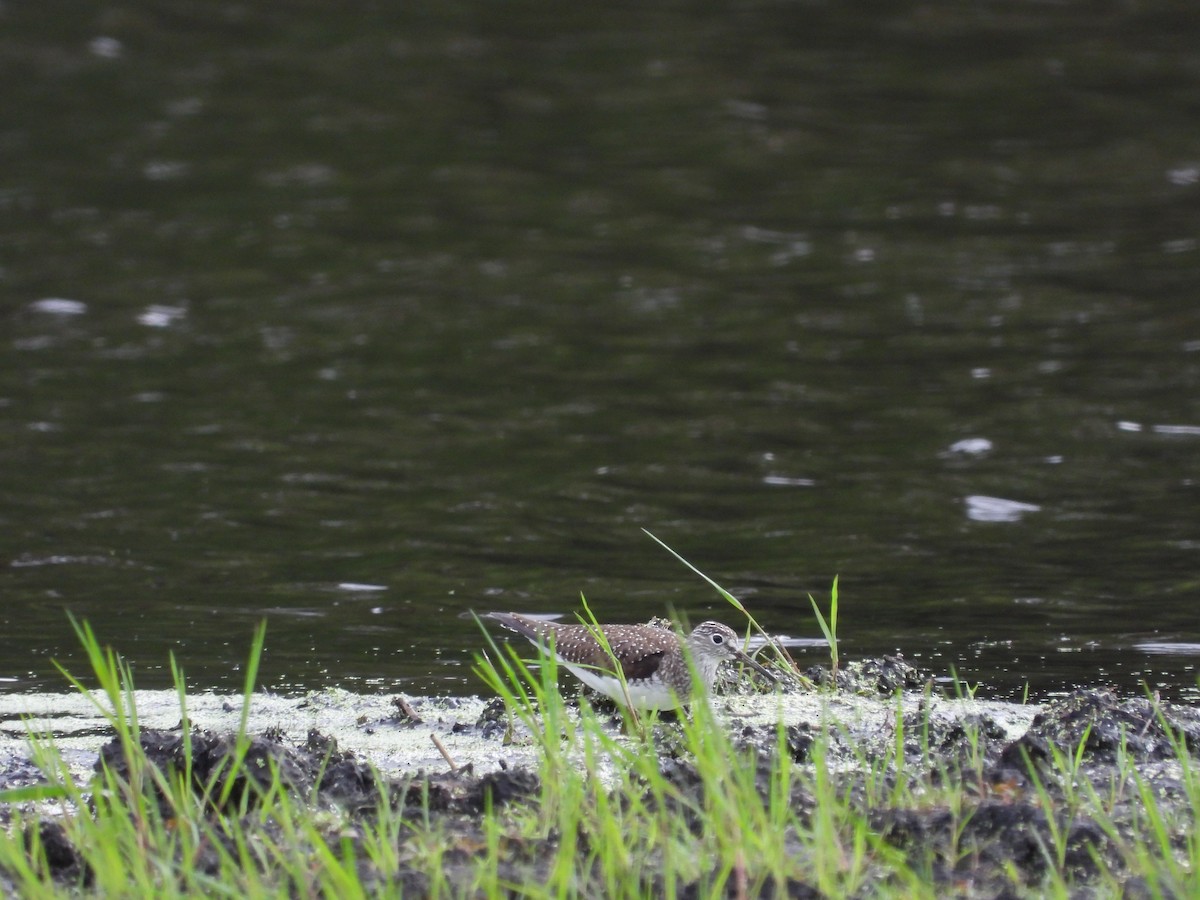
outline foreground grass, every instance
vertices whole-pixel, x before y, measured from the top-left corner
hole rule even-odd
[[[517,739],[537,741],[540,751],[539,788],[528,801],[487,800],[477,815],[439,811],[429,778],[389,783],[379,777],[373,802],[347,809],[329,803],[253,753],[244,722],[221,766],[200,778],[188,742],[172,767],[154,764],[143,749],[130,672],[117,654],[101,647],[86,624],[78,627],[99,690],[92,691],[116,738],[92,782],[76,784],[48,736],[29,738],[46,785],[0,794],[13,813],[0,835],[0,889],[24,897],[97,896],[334,897],[387,896],[655,897],[780,895],[901,897],[970,896],[1072,896],[1082,885],[1098,896],[1197,896],[1200,844],[1195,827],[1200,787],[1188,736],[1161,717],[1162,756],[1175,758],[1167,775],[1144,773],[1122,739],[1111,767],[1090,767],[1099,737],[1086,727],[1073,745],[1023,746],[1005,769],[978,728],[940,735],[927,716],[905,716],[897,699],[893,737],[884,750],[867,750],[839,727],[779,728],[753,742],[734,737],[705,701],[672,726],[650,722],[622,731],[583,702],[578,710],[562,703],[553,659],[542,658],[535,669],[495,648],[479,659],[478,673],[506,703]],[[250,698],[262,642],[261,629],[252,647],[244,697]],[[183,676],[174,668],[184,734],[190,730]]]

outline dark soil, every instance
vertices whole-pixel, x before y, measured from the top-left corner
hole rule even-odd
[[[884,842],[924,866],[928,881],[958,895],[989,897],[1012,896],[1014,870],[1025,887],[1034,892],[1051,869],[1085,888],[1103,863],[1112,871],[1122,871],[1121,842],[1137,840],[1130,824],[1139,821],[1139,792],[1131,785],[1122,786],[1111,824],[1097,823],[1073,811],[1072,793],[1085,778],[1097,786],[1110,784],[1122,759],[1131,763],[1159,799],[1191,814],[1174,762],[1181,753],[1194,758],[1200,748],[1200,713],[1195,709],[1121,698],[1106,690],[1079,690],[1048,705],[1017,741],[984,715],[938,727],[917,713],[905,719],[904,765],[891,768],[890,777],[919,783],[961,785],[967,808],[954,810],[937,806],[862,808],[860,813]],[[453,772],[384,780],[369,764],[315,731],[296,744],[277,731],[257,735],[241,750],[231,737],[208,732],[150,731],[141,734],[143,752],[161,770],[183,772],[189,747],[193,787],[205,790],[211,815],[234,815],[257,802],[274,769],[295,796],[315,805],[342,809],[348,822],[375,815],[384,802],[414,825],[399,836],[403,843],[431,824],[445,836],[443,875],[461,891],[470,891],[473,859],[486,847],[481,819],[485,810],[536,802],[541,787],[537,775],[523,768],[474,775],[470,765]],[[49,876],[59,883],[88,886],[87,867],[59,824],[28,825],[27,841],[40,844]],[[890,692],[926,683],[900,659],[878,661],[836,681],[840,690]],[[539,878],[556,850],[554,835],[539,841],[513,840],[507,843],[499,874],[517,884]],[[663,740],[663,773],[679,791],[679,815],[696,817],[706,787],[689,761]],[[366,886],[400,885],[406,895],[420,895],[430,888],[427,874],[412,867],[393,872],[360,871]],[[773,729],[745,728],[737,739],[758,755],[761,781],[766,792],[771,755],[781,746]],[[797,763],[808,763],[818,733],[812,725],[788,727],[783,750]],[[817,802],[797,778],[791,800],[801,824],[811,819]],[[765,896],[818,896],[811,885],[792,881],[762,887]],[[838,795],[865,798],[861,772],[847,771],[836,776]],[[95,765],[123,773],[126,761],[115,740],[104,747]],[[493,741],[504,740],[502,707],[473,726]],[[247,763],[234,783],[224,781],[225,761],[241,751]],[[1079,766],[1073,784],[1060,784],[1064,758]],[[1124,886],[1128,896],[1149,896],[1147,888],[1133,880]],[[1067,835],[1061,859],[1051,854],[1055,834]],[[199,865],[217,872],[216,851]],[[681,892],[681,896],[705,894],[703,883]],[[648,897],[664,886],[646,883]],[[838,753],[836,729],[828,753]],[[696,818],[690,825],[699,831],[705,824]]]

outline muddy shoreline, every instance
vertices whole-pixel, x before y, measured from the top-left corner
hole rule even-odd
[[[1056,783],[1056,767],[1065,755],[1076,762],[1075,778],[1109,786],[1130,763],[1170,811],[1184,842],[1192,811],[1181,777],[1180,750],[1193,762],[1200,749],[1200,711],[1097,689],[1082,689],[1046,705],[1025,705],[939,696],[885,660],[862,663],[834,688],[767,695],[737,694],[712,698],[715,710],[737,746],[755,748],[764,761],[782,750],[777,723],[783,723],[783,750],[797,767],[812,765],[812,747],[822,735],[822,761],[844,795],[854,797],[866,762],[896,751],[899,736],[908,777],[959,783],[971,809],[966,817],[938,805],[862,808],[871,829],[901,853],[945,846],[928,878],[964,896],[1000,896],[1010,889],[1014,872],[1032,889],[1053,863],[1045,850],[1061,832],[1066,851],[1057,864],[1083,884],[1102,862],[1120,869],[1124,841],[1138,840],[1138,791],[1114,802],[1112,820],[1101,824],[1077,813],[1069,801],[1072,785]],[[253,738],[250,754],[277,765],[295,794],[353,817],[366,814],[383,796],[394,806],[434,817],[455,847],[478,846],[484,808],[536,802],[539,788],[537,743],[519,727],[510,735],[504,711],[488,698],[370,696],[325,690],[296,698],[257,693],[251,699],[248,732]],[[86,783],[101,757],[119,765],[110,728],[88,697],[74,693],[0,696],[0,789],[36,784],[43,780],[29,753],[27,729],[52,736],[73,776]],[[199,693],[188,697],[191,752],[204,766],[215,767],[228,752],[242,712],[239,696]],[[179,765],[184,742],[176,693],[138,691],[135,695],[145,752],[164,769]],[[660,763],[683,794],[704,790],[686,758],[675,754],[668,723],[662,725]],[[516,882],[535,877],[556,850],[549,838],[543,847],[525,847],[505,864]],[[87,883],[83,865],[69,843],[56,849],[54,877],[65,883]],[[389,873],[363,872],[366,885],[381,877],[421,894],[429,876],[416,869]],[[449,883],[471,884],[470,851],[450,855]],[[811,814],[815,799],[798,786],[792,799],[800,820]],[[811,885],[790,882],[773,890],[793,896],[811,895]],[[42,842],[55,845],[54,825],[43,824]],[[1148,893],[1135,879],[1124,886],[1131,896]]]

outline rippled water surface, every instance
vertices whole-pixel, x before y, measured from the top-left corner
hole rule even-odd
[[[843,657],[899,651],[941,677],[954,670],[997,696],[1046,695],[1083,682],[1195,695],[1200,585],[1200,10],[1194,3],[743,3],[688,5],[400,4],[46,3],[0,7],[0,675],[0,689],[60,688],[52,658],[81,667],[68,611],[132,659],[141,686],[165,686],[171,650],[197,686],[236,687],[254,623],[269,621],[263,681],[274,688],[477,692],[470,656],[484,642],[466,610],[576,611],[581,591],[603,621],[637,621],[666,611],[735,621],[712,590],[641,532],[649,529],[744,600],[771,630],[818,638],[807,594],[822,598],[840,575]]]

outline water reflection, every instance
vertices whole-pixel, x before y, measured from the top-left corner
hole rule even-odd
[[[87,305],[80,301],[63,298],[42,298],[31,303],[29,307],[32,312],[61,316],[75,316],[84,314],[87,310]]]
[[[1200,643],[1177,641],[1143,641],[1133,645],[1134,649],[1146,653],[1158,655],[1200,656]]]
[[[965,498],[967,517],[977,522],[1016,522],[1029,513],[1038,512],[1042,508],[1037,505],[1002,498],[973,495]]]

